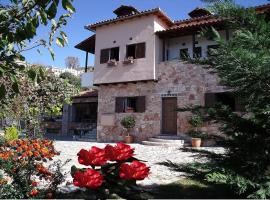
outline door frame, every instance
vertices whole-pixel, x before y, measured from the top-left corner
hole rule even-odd
[[[163,100],[166,99],[170,98],[174,98],[176,99],[176,103],[178,106],[178,100],[177,96],[163,96],[165,97],[161,97],[161,117],[160,124],[161,122],[160,131],[160,135],[165,135],[167,134],[163,132],[163,125],[164,127],[163,120]],[[171,134],[173,135],[177,135],[178,133],[177,128],[178,130],[178,115],[176,115],[176,132]]]

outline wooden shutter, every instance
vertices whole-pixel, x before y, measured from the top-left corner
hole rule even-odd
[[[138,98],[137,96],[136,103],[136,112],[142,113],[145,112],[145,106],[146,108],[145,103],[145,96],[139,96]]]
[[[100,59],[100,64],[107,63],[109,59],[109,57],[110,49],[103,49],[101,50]]]
[[[136,58],[145,58],[145,48],[146,50],[145,46],[146,47],[145,43],[138,43],[136,46]]]
[[[216,97],[215,93],[205,93],[205,106],[207,107],[211,107],[215,105],[216,103]]]
[[[124,112],[124,104],[125,98],[123,97],[116,97],[115,104],[115,111],[116,113],[120,113]]]

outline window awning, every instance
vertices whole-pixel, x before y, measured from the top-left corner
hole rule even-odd
[[[95,40],[96,36],[95,34],[90,37],[84,40],[75,46],[75,48],[80,49],[80,50],[94,54],[95,54]]]

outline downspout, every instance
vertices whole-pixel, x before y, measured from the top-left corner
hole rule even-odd
[[[85,65],[85,73],[87,73],[88,69],[87,70],[88,66],[88,52],[86,50],[86,54]]]

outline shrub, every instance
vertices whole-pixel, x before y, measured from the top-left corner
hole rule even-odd
[[[150,168],[145,164],[134,158],[134,150],[128,145],[121,143],[119,143],[115,146],[108,145],[103,149],[93,146],[89,151],[82,149],[78,154],[78,160],[80,164],[87,166],[91,166],[91,168],[86,168],[80,169],[73,166],[71,172],[73,179],[73,184],[78,187],[85,188],[95,193],[97,198],[105,199],[110,197],[109,195],[121,193],[127,197],[131,198],[128,195],[141,193],[141,191],[137,185],[135,180],[142,180],[146,178],[149,174]]]
[[[5,129],[4,136],[6,141],[10,141],[18,139],[19,133],[16,127],[12,126],[13,127],[9,127]]]
[[[40,198],[53,197],[53,195],[56,191],[58,185],[63,182],[64,176],[59,169],[63,166],[60,162],[53,162],[49,167],[45,167],[44,163],[52,159],[56,155],[59,153],[55,151],[52,141],[46,140],[21,140],[13,140],[6,143],[0,147],[0,166],[2,174],[2,179],[0,175],[0,198]]]
[[[134,128],[135,124],[135,118],[131,116],[126,116],[128,117],[124,117],[121,121],[121,124],[124,128],[129,129]]]

